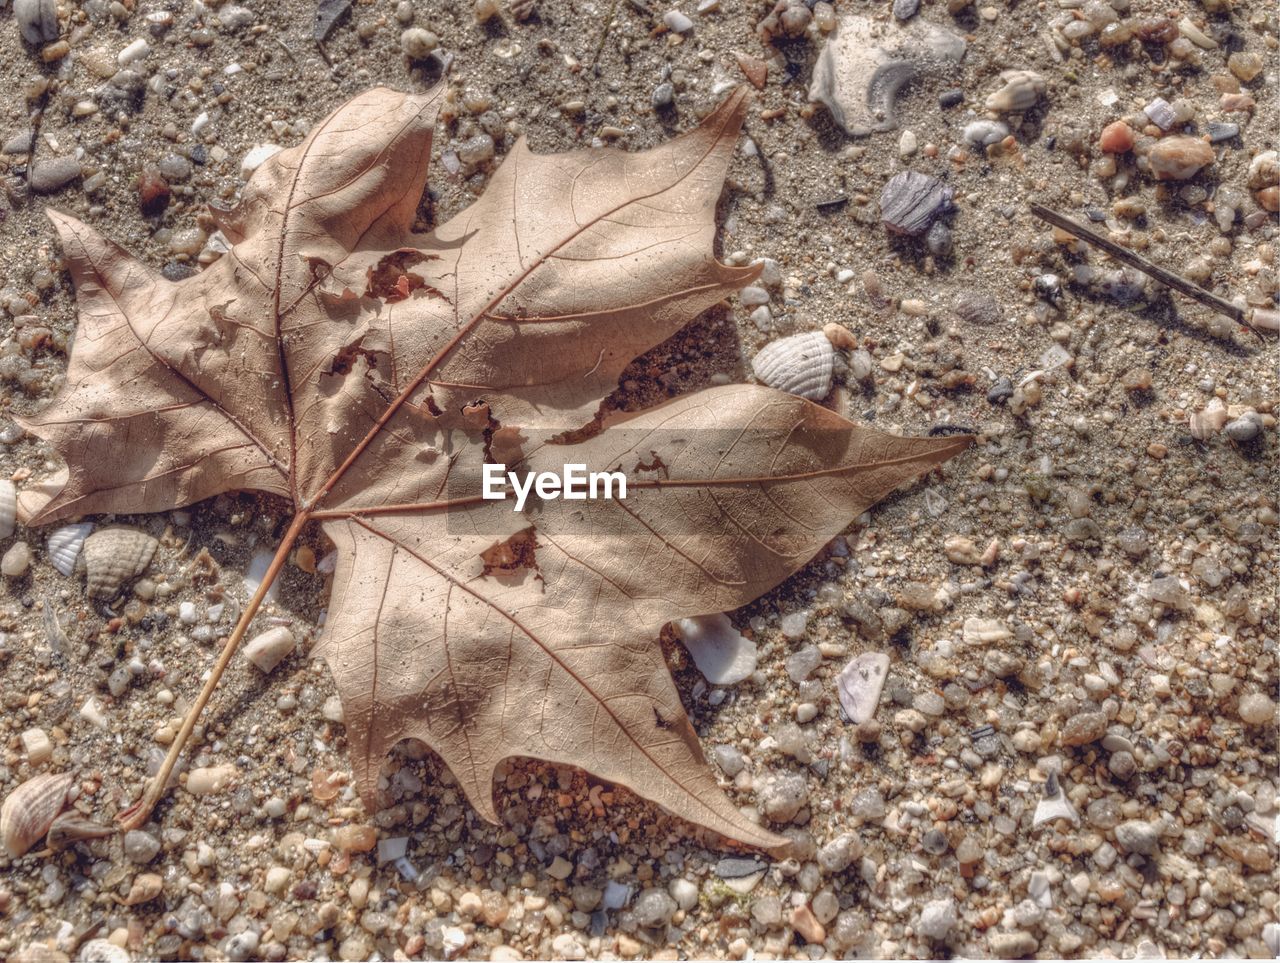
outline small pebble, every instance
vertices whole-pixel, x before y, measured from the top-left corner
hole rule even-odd
[[[73,155],[37,160],[32,164],[29,175],[30,189],[37,194],[50,194],[60,190],[82,175],[82,165]]]
[[[405,56],[412,60],[422,60],[431,54],[439,45],[439,38],[431,31],[418,27],[412,27],[403,31],[400,38],[400,47]]]
[[[30,547],[23,541],[18,541],[8,548],[0,560],[0,573],[9,578],[22,578],[27,572],[31,563],[32,556]]]
[[[134,863],[143,864],[151,862],[159,853],[161,849],[161,842],[153,835],[147,832],[139,830],[132,830],[125,833],[123,844],[125,856]]]
[[[957,911],[954,898],[928,901],[922,908],[916,929],[921,935],[930,940],[937,941],[944,941],[957,921]]]
[[[1157,827],[1148,821],[1134,819],[1123,822],[1115,827],[1115,840],[1124,850],[1142,855],[1151,855],[1155,853],[1159,842],[1159,833]]]
[[[1186,180],[1215,161],[1214,151],[1207,143],[1196,137],[1178,135],[1161,139],[1152,147],[1148,155],[1148,162],[1152,171],[1159,180]]]
[[[1105,153],[1122,154],[1132,150],[1135,143],[1135,137],[1133,129],[1123,120],[1118,120],[1108,124],[1103,130],[1099,142],[1099,149]]]
[[[1269,725],[1275,718],[1275,704],[1270,696],[1264,693],[1258,692],[1245,695],[1240,698],[1238,706],[1238,713],[1241,719],[1249,725],[1258,726]]]
[[[658,110],[661,110],[671,106],[674,101],[674,88],[671,83],[665,82],[656,86],[652,93],[651,102],[653,107]]]

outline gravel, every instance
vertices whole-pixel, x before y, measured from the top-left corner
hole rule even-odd
[[[210,207],[229,208],[268,150],[293,147],[340,101],[373,84],[420,90],[446,75],[428,195],[412,215],[424,231],[467,209],[521,138],[538,154],[606,144],[629,151],[665,143],[748,76],[761,82],[716,213],[718,256],[731,266],[763,265],[761,278],[630,368],[614,401],[633,409],[742,374],[767,343],[839,322],[852,339],[826,404],[860,422],[911,434],[967,428],[979,436],[971,452],[870,510],[799,573],[730,617],[750,655],[732,682],[707,680],[676,639],[662,644],[695,730],[732,802],[793,839],[792,852],[768,859],[734,854],[623,790],[562,767],[507,760],[493,778],[499,826],[476,815],[446,765],[411,742],[387,759],[387,809],[366,813],[353,792],[342,704],[313,649],[329,600],[330,547],[319,531],[291,561],[251,636],[287,626],[294,647],[269,675],[236,657],[165,802],[142,829],[0,864],[0,957],[21,961],[76,958],[79,934],[145,959],[843,957],[1265,958],[1280,944],[1273,846],[1277,789],[1276,343],[1136,276],[1030,217],[1027,201],[1047,204],[1276,323],[1278,178],[1275,13],[1257,0],[1166,13],[1104,4],[886,6],[876,30],[935,24],[966,35],[966,57],[945,75],[920,64],[891,107],[897,128],[854,139],[804,93],[836,16],[826,3],[617,8],[601,44],[602,17],[557,0],[424,6],[393,0],[354,4],[316,49],[313,3],[160,5],[20,0],[0,27],[3,257],[0,267],[0,475],[24,489],[47,477],[57,459],[12,421],[40,410],[65,375],[77,313],[47,204],[114,240],[166,280],[236,266]],[[76,816],[109,826],[161,760],[246,595],[245,574],[287,523],[281,502],[231,493],[167,513],[113,518],[161,540],[150,571],[108,610],[86,598],[84,575],[52,568],[45,529],[19,524],[0,544],[1,797],[38,772],[76,771]],[[841,719],[835,677],[865,652],[889,660],[877,706],[857,725]],[[930,180],[918,237],[885,231],[877,199],[905,171]],[[1050,778],[1068,815],[1034,825]]]

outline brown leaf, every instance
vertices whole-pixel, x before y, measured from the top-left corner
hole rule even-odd
[[[786,841],[742,817],[707,767],[656,640],[666,621],[740,607],[791,575],[873,502],[967,447],[970,438],[900,438],[856,426],[825,409],[767,388],[738,385],[704,391],[554,442],[592,422],[625,365],[755,276],[755,269],[723,266],[711,255],[716,204],[749,98],[739,89],[695,130],[642,154],[606,149],[538,157],[518,142],[478,202],[427,236],[412,234],[439,92],[412,96],[377,88],[340,107],[299,146],[275,155],[256,172],[236,209],[216,215],[234,248],[197,277],[171,284],[75,219],[53,213],[80,296],[81,319],[64,387],[49,407],[23,424],[61,450],[68,469],[21,497],[25,518],[40,523],[91,512],[157,512],[238,488],[269,492],[293,501],[292,541],[305,521],[317,519],[339,550],[328,622],[318,645],[340,688],[357,785],[371,807],[386,752],[402,738],[421,738],[443,757],[480,813],[494,821],[494,767],[516,755],[581,766],[718,833],[764,849]],[[502,463],[520,478],[574,464],[625,478],[627,496],[583,501],[533,496],[523,510],[481,496],[485,462]]]

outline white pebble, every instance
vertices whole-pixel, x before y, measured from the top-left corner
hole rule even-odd
[[[231,786],[237,775],[237,769],[232,765],[226,764],[217,766],[196,768],[189,772],[185,789],[193,795],[208,795],[222,792]]]
[[[678,10],[673,9],[666,12],[663,17],[663,20],[668,29],[675,33],[680,34],[686,33],[692,29],[694,25],[691,19]]]
[[[295,644],[294,635],[288,627],[280,626],[268,630],[256,636],[245,646],[244,653],[245,657],[264,673],[269,673],[287,656],[293,651]]]

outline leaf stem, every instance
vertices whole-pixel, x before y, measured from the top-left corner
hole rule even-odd
[[[137,829],[147,822],[153,809],[163,795],[170,776],[198,721],[252,621],[279,574],[296,539],[310,518],[309,512],[302,511],[295,515],[255,593],[242,612],[218,659],[192,707],[189,711],[160,768],[150,781],[140,800],[117,816],[117,820],[125,830]]]

